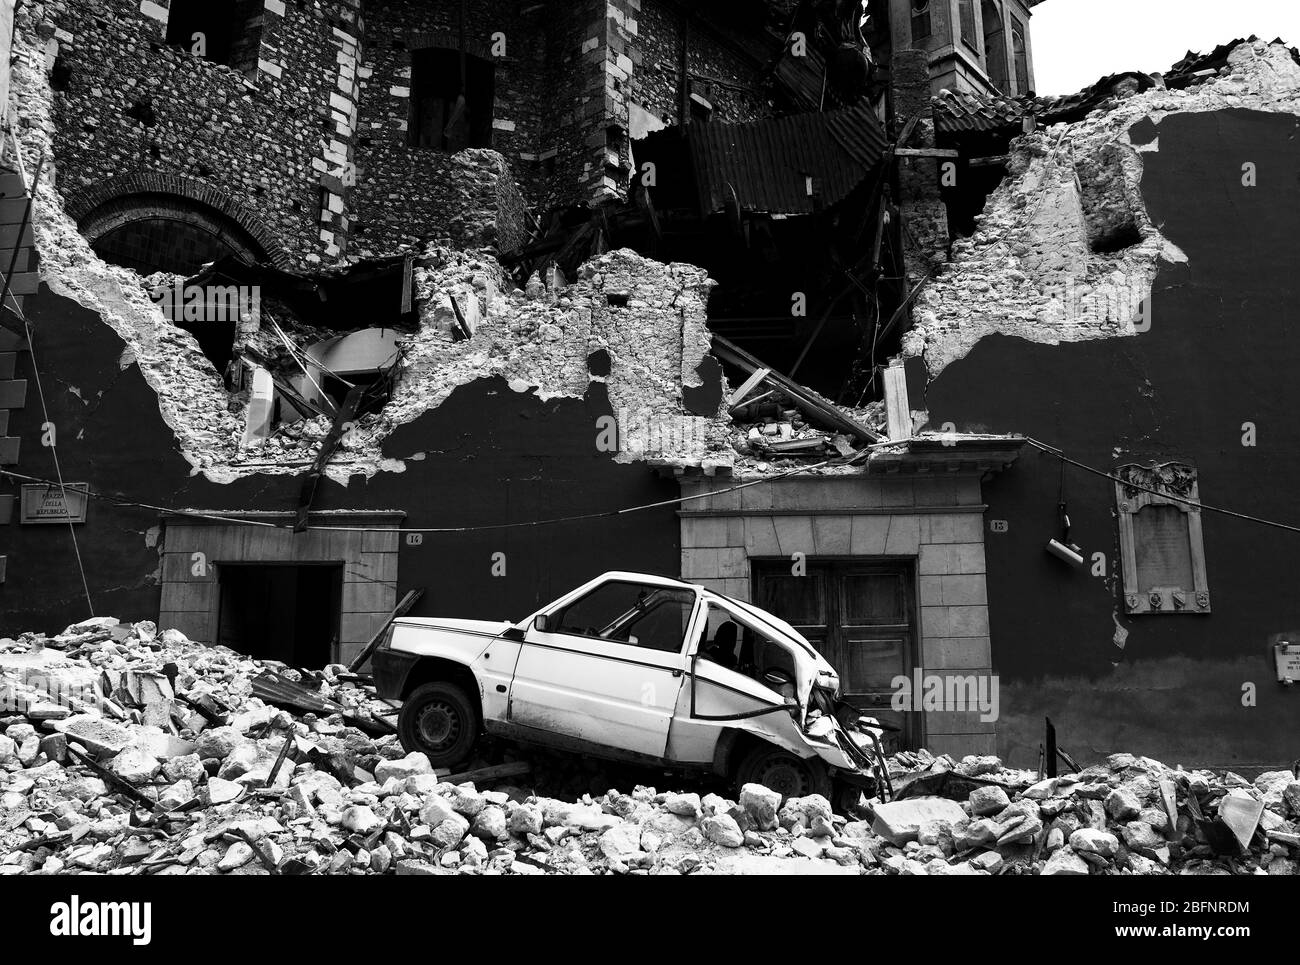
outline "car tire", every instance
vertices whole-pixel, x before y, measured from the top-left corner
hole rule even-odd
[[[785,750],[769,745],[760,745],[746,754],[737,766],[734,777],[737,791],[747,783],[760,784],[781,794],[782,806],[789,798],[820,794],[829,801],[833,792],[832,780],[825,764],[818,758],[803,759]]]
[[[466,760],[477,742],[480,726],[479,714],[475,701],[459,686],[449,682],[437,681],[420,685],[404,700],[398,721],[399,739],[406,752],[423,752],[433,767],[452,767]]]

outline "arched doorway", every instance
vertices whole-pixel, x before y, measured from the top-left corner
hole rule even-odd
[[[206,263],[230,256],[251,264],[267,259],[267,253],[253,236],[236,221],[213,208],[187,198],[157,194],[139,194],[120,197],[101,205],[80,220],[81,230],[97,254],[106,261],[145,274],[161,271],[187,276],[194,274]]]
[[[256,214],[218,188],[201,180],[153,171],[137,171],[109,179],[68,195],[66,209],[92,247],[104,260],[146,274],[162,270],[189,277],[205,263],[230,255],[250,264],[265,262],[279,268],[288,268],[290,259],[286,247]]]
[[[993,85],[1003,94],[1010,94],[1008,83],[1008,67],[1005,29],[1002,17],[997,5],[991,0],[983,0],[981,12],[983,25],[983,39],[987,72]]]

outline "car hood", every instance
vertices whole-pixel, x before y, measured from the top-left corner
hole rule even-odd
[[[435,617],[431,618],[415,618],[405,617],[397,621],[404,625],[411,625],[440,630],[492,637],[498,636],[513,624],[508,621],[492,621]]]

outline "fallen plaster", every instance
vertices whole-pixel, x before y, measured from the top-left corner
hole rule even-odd
[[[1012,142],[1007,176],[990,197],[973,236],[954,242],[951,260],[917,298],[914,327],[903,337],[903,355],[924,357],[931,379],[969,352],[986,334],[1001,333],[1047,344],[1136,335],[1149,326],[1152,284],[1161,263],[1186,263],[1186,255],[1151,223],[1142,198],[1143,154],[1157,149],[1158,140],[1134,146],[1128,130],[1145,117],[1157,126],[1166,115],[1236,109],[1300,114],[1300,70],[1285,45],[1248,41],[1233,49],[1221,74],[1186,90],[1156,88],[1128,97],[1073,124],[1061,124]]]
[[[379,413],[362,417],[344,437],[325,474],[345,486],[352,475],[405,470],[403,461],[382,456],[382,441],[394,429],[437,407],[459,386],[499,374],[540,399],[584,397],[593,379],[587,357],[602,349],[610,358],[610,372],[603,378],[617,422],[619,446],[610,453],[617,462],[645,461],[682,466],[730,467],[733,457],[725,411],[701,416],[685,410],[681,390],[702,384],[697,369],[708,354],[707,297],[712,283],[702,269],[682,264],[663,265],[626,250],[607,253],[581,267],[577,282],[549,287],[534,279],[520,292],[490,252],[469,253],[433,246],[418,254],[416,280],[420,330],[400,340],[406,355],[389,404]],[[310,464],[330,422],[321,416],[286,426],[269,439],[245,447],[245,401],[235,401],[191,334],[172,325],[147,292],[158,280],[101,261],[68,215],[52,179],[43,178],[36,192],[34,219],[42,280],[55,292],[98,314],[127,343],[118,366],[138,365],[188,463],[211,481],[224,484],[255,473],[297,474]],[[45,48],[20,29],[15,43],[14,94],[24,155],[29,160],[53,149],[52,99]],[[453,297],[472,320],[472,337],[457,341],[447,298]],[[593,447],[602,431],[593,423]]]

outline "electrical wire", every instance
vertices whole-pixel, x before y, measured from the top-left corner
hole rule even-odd
[[[10,309],[23,323],[28,351],[42,413],[42,428],[50,430],[49,443],[57,480],[46,484],[58,486],[68,517],[68,527],[90,617],[95,617],[93,600],[89,589],[87,576],[67,498],[67,489],[57,451],[57,429],[50,420],[35,345],[32,326],[15,295]],[[35,179],[30,186],[25,185],[26,175],[21,163],[20,148],[17,148],[17,136],[13,135],[16,146],[16,157],[29,198],[28,211],[35,206],[35,195],[43,165],[38,166]],[[10,279],[6,277],[3,282],[6,292],[10,287]],[[15,244],[19,248],[22,240],[20,235]]]
[[[1067,457],[1062,450],[1048,445],[1030,437],[1026,437],[1026,442],[1038,449],[1061,460],[1063,464],[1068,464],[1084,471],[1122,484],[1127,487],[1201,510],[1267,526],[1291,532],[1300,533],[1300,526],[1283,523],[1230,510],[1141,485],[1108,472]]]
[[[450,534],[525,528],[616,517],[718,496],[832,466],[849,466],[875,450],[905,444],[911,440],[890,440],[869,445],[849,456],[833,458],[807,466],[797,466],[783,472],[718,490],[612,510],[536,520],[453,527],[423,527],[399,528],[400,533]],[[268,528],[293,530],[292,524],[281,524],[143,503],[120,496],[87,490],[88,497],[113,502],[117,504],[172,515],[240,525],[254,525]],[[312,525],[307,527],[308,531],[361,532],[393,532],[393,528]],[[54,484],[49,480],[0,469],[0,475],[27,482]]]

